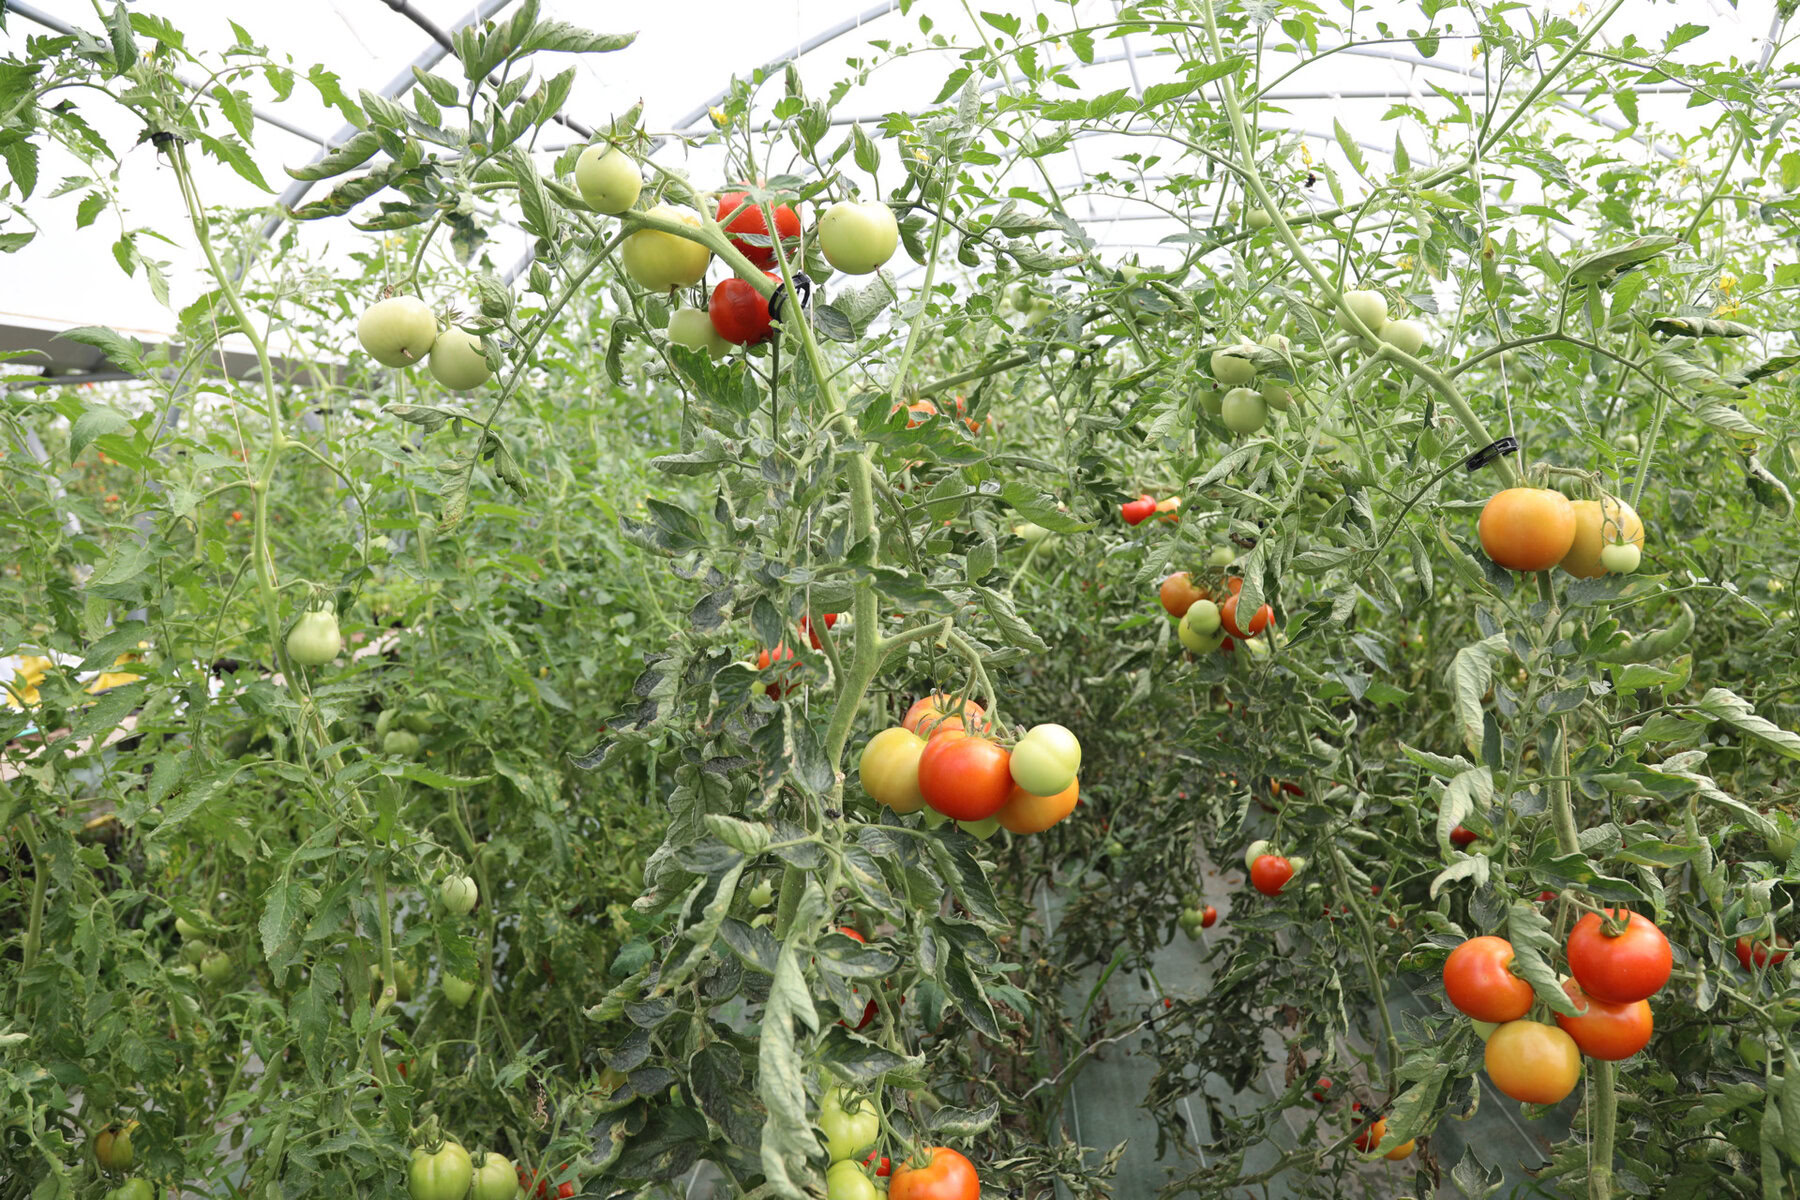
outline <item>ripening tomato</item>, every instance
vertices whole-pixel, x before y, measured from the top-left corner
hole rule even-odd
[[[1256,858],[1250,867],[1250,877],[1252,884],[1259,892],[1272,897],[1280,894],[1283,888],[1295,873],[1289,858],[1277,855],[1265,854]]]
[[[762,207],[750,200],[745,191],[731,191],[720,194],[716,219],[722,223],[742,206],[742,211],[725,226],[727,233],[757,236],[768,240],[769,230]],[[733,236],[731,242],[752,264],[765,269],[774,266],[776,259],[773,245],[754,244]],[[801,222],[794,209],[786,205],[774,207],[776,234],[783,240],[798,238],[801,233]]]
[[[1181,497],[1175,496],[1163,499],[1156,504],[1155,511],[1158,515],[1158,519],[1166,523],[1179,523],[1179,512],[1182,502]]]
[[[95,1136],[93,1149],[97,1164],[104,1170],[112,1172],[124,1172],[132,1167],[135,1157],[132,1141],[132,1132],[137,1126],[137,1121],[130,1121],[122,1125],[108,1126]]]
[[[1576,923],[1567,939],[1566,954],[1570,971],[1588,995],[1615,1003],[1626,1003],[1648,998],[1665,985],[1672,971],[1672,950],[1667,938],[1656,925],[1640,914],[1617,908],[1611,914],[1626,921],[1624,930],[1617,936],[1607,936],[1599,913],[1586,913]]]
[[[707,310],[714,329],[723,340],[734,345],[747,345],[761,342],[771,334],[771,321],[768,300],[747,280],[733,277],[721,281],[714,289]]]
[[[1157,501],[1147,493],[1143,493],[1137,500],[1124,503],[1120,508],[1122,518],[1130,525],[1134,526],[1149,518],[1156,511]]]
[[[1066,818],[1079,803],[1079,780],[1073,780],[1066,789],[1048,796],[1040,796],[1015,785],[1010,792],[1007,802],[995,815],[1000,825],[1015,834],[1030,834],[1044,831]]]
[[[1502,1024],[1487,1040],[1484,1062],[1487,1073],[1496,1088],[1509,1097],[1524,1102],[1546,1104],[1558,1103],[1573,1091],[1580,1077],[1581,1059],[1579,1048],[1571,1036],[1559,1028],[1530,1020],[1514,1020]]]
[[[902,722],[904,728],[928,737],[938,733],[969,728],[978,733],[984,726],[985,708],[971,699],[964,699],[959,710],[956,697],[939,693],[919,699],[910,706]]]
[[[1207,598],[1208,594],[1206,590],[1195,585],[1187,572],[1177,572],[1165,578],[1159,587],[1159,601],[1170,616],[1181,619],[1196,602]]]
[[[1006,748],[988,738],[958,730],[943,731],[930,739],[919,761],[919,791],[935,811],[958,821],[980,821],[996,814],[1009,801],[1014,786],[1009,767],[1010,755]]]
[[[1274,619],[1272,607],[1266,603],[1259,607],[1249,620],[1247,629],[1240,628],[1236,619],[1239,596],[1235,587],[1233,593],[1219,608],[1222,626],[1230,636],[1245,640],[1254,637],[1273,625]],[[1241,588],[1241,581],[1235,580],[1237,588]]]
[[[1571,979],[1564,982],[1564,990],[1582,1013],[1576,1017],[1554,1014],[1557,1025],[1573,1039],[1582,1053],[1597,1060],[1618,1061],[1631,1057],[1646,1046],[1653,1032],[1653,1014],[1647,999],[1619,1005],[1587,996],[1578,982]]]
[[[1387,1152],[1384,1156],[1387,1160],[1398,1161],[1406,1159],[1414,1153],[1416,1146],[1415,1140],[1409,1139]],[[1384,335],[1388,331],[1384,330]]]
[[[1482,547],[1491,560],[1505,569],[1523,571],[1546,570],[1560,562],[1571,549],[1576,536],[1576,515],[1570,501],[1560,493],[1550,489],[1519,487],[1499,491],[1484,505],[1477,527]]]
[[[1768,942],[1754,941],[1747,937],[1738,937],[1735,942],[1734,953],[1746,971],[1782,963],[1789,957],[1790,942],[1784,938],[1776,938],[1773,949]]]
[[[901,814],[917,812],[926,803],[919,789],[919,760],[926,746],[925,739],[905,728],[893,727],[875,734],[865,746],[859,761],[859,777],[865,791],[879,803]]]
[[[759,673],[768,673],[773,666],[774,679],[766,681],[767,693],[772,699],[779,699],[783,693],[798,685],[791,680],[798,666],[794,651],[779,643],[773,652],[766,649],[760,651],[756,667]]]
[[[887,1200],[980,1200],[981,1190],[979,1178],[971,1162],[964,1155],[942,1146],[923,1148],[909,1161],[895,1166],[891,1179]],[[914,1166],[913,1162],[923,1158],[923,1165]]]
[[[1456,1008],[1473,1019],[1495,1023],[1512,1021],[1524,1016],[1530,1009],[1534,996],[1531,984],[1511,973],[1510,966],[1514,957],[1513,946],[1506,939],[1488,935],[1467,940],[1452,951],[1444,964],[1443,978],[1446,994]]]

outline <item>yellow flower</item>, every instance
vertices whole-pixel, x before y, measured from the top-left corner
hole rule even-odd
[[[1738,282],[1737,278],[1728,272],[1720,274],[1716,287],[1722,293],[1729,294],[1736,289]]]
[[[1712,314],[1716,317],[1728,316],[1736,313],[1740,311],[1741,305],[1733,301],[1728,301],[1715,307]]]
[[[728,123],[728,119],[724,110],[716,106],[709,107],[709,117],[716,128],[723,129]]]
[[[15,710],[38,703],[40,698],[38,686],[52,664],[50,659],[43,656],[23,655],[18,657],[18,667],[12,680],[5,684],[8,705]]]
[[[1313,156],[1311,155],[1309,146],[1303,141],[1301,147],[1301,153],[1303,164],[1310,167],[1314,162]]]
[[[1399,270],[1409,270],[1414,266],[1414,261],[1411,255],[1402,255],[1397,261],[1396,265]]]

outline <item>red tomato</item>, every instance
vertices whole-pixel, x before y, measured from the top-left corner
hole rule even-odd
[[[1617,1061],[1631,1057],[1647,1044],[1653,1032],[1653,1015],[1647,999],[1618,1005],[1587,996],[1577,981],[1569,980],[1562,985],[1569,997],[1583,1013],[1575,1018],[1556,1013],[1555,1021],[1574,1041],[1583,1054],[1600,1060]]]
[[[738,346],[761,342],[771,333],[771,320],[767,301],[750,282],[733,277],[721,281],[714,289],[708,311],[714,329],[722,339]]]
[[[866,1027],[878,1013],[878,1003],[872,999],[867,1002],[863,1015],[855,1029],[859,1031]],[[857,942],[866,944],[866,938],[853,928],[848,926],[841,926],[835,931]],[[838,1024],[842,1026],[847,1024],[841,1019]]]
[[[1459,823],[1451,832],[1449,839],[1453,846],[1460,848],[1464,848],[1478,840],[1479,835]]]
[[[981,1190],[979,1178],[971,1162],[962,1154],[944,1147],[931,1147],[920,1150],[913,1159],[924,1158],[924,1166],[911,1166],[912,1159],[893,1168],[888,1196],[889,1200],[980,1200]]]
[[[1667,981],[1672,971],[1672,951],[1667,938],[1648,918],[1619,908],[1612,913],[1626,921],[1625,929],[1616,937],[1607,937],[1599,913],[1585,914],[1574,924],[1565,948],[1570,971],[1589,996],[1616,1003],[1628,1003],[1654,995]]]
[[[1332,1085],[1330,1077],[1321,1077],[1317,1081],[1311,1096],[1315,1102],[1322,1103],[1326,1102]]]
[[[1774,964],[1778,965],[1787,959],[1791,943],[1784,938],[1777,938],[1773,950],[1768,942],[1754,942],[1748,937],[1738,937],[1734,948],[1736,956],[1746,971]]]
[[[1220,606],[1220,615],[1223,628],[1232,636],[1241,639],[1253,637],[1274,624],[1273,608],[1265,602],[1249,619],[1247,630],[1240,628],[1236,620],[1239,591],[1242,585],[1240,580],[1234,578],[1231,596]]]
[[[872,1153],[864,1162],[864,1166],[871,1169],[877,1177],[886,1177],[890,1175],[891,1165],[889,1157],[885,1156],[880,1157],[878,1167],[876,1163],[876,1156]]]
[[[1265,854],[1256,858],[1250,867],[1250,877],[1252,884],[1259,892],[1272,897],[1280,894],[1286,883],[1293,877],[1294,871],[1289,859],[1276,855]]]
[[[939,813],[960,821],[979,821],[995,815],[1007,802],[1013,790],[1009,750],[990,739],[958,730],[946,730],[931,738],[919,759],[919,789],[928,804]]]
[[[802,616],[800,623],[800,630],[807,634],[814,650],[823,650],[818,634],[811,626],[810,619],[806,616]],[[835,613],[827,613],[822,616],[822,623],[827,630],[834,628],[840,618],[841,614]]]
[[[748,206],[725,226],[728,233],[768,236],[769,231],[761,205],[750,203],[746,192],[732,191],[720,194],[716,219],[722,222],[741,206]],[[753,244],[733,237],[730,242],[753,264],[764,269],[774,266],[776,260],[773,246]],[[801,222],[794,208],[781,204],[774,209],[776,232],[781,240],[797,238],[801,233]]]
[[[1497,1024],[1518,1019],[1530,1010],[1534,996],[1531,985],[1509,971],[1514,955],[1512,943],[1496,936],[1480,936],[1466,941],[1454,949],[1444,964],[1443,978],[1446,995],[1457,1009],[1473,1019]]]
[[[1122,518],[1130,525],[1134,526],[1149,518],[1156,511],[1157,501],[1147,493],[1143,493],[1137,500],[1122,504],[1120,509]]]
[[[1202,928],[1210,928],[1215,924],[1218,918],[1218,913],[1216,907],[1207,904],[1203,910],[1201,925]]]

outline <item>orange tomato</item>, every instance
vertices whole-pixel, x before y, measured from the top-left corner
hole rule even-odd
[[[1550,489],[1519,487],[1499,491],[1484,505],[1477,527],[1483,550],[1493,562],[1509,570],[1529,571],[1546,570],[1560,562],[1571,550],[1576,534],[1576,514],[1571,502],[1560,493]]]
[[[1195,585],[1187,572],[1177,572],[1165,578],[1159,587],[1159,600],[1162,606],[1172,616],[1179,619],[1199,600],[1207,598],[1208,594],[1206,590]]]
[[[1640,517],[1628,503],[1615,497],[1608,496],[1599,501],[1579,500],[1570,505],[1575,517],[1575,533],[1571,547],[1559,562],[1562,569],[1579,578],[1596,578],[1608,573],[1601,561],[1601,551],[1607,545],[1622,541],[1634,544],[1641,551],[1645,541],[1645,529]]]
[[[981,1190],[979,1178],[971,1162],[962,1154],[944,1147],[929,1147],[919,1151],[913,1158],[924,1157],[924,1165],[916,1167],[909,1162],[894,1165],[888,1195],[889,1200],[980,1200]]]
[[[1013,834],[1030,834],[1044,831],[1067,817],[1077,805],[1079,798],[1079,779],[1052,796],[1039,796],[1026,791],[1015,784],[1006,803],[995,815],[1003,827]]]
[[[1565,1099],[1574,1089],[1579,1079],[1581,1066],[1579,1048],[1571,1036],[1559,1028],[1530,1020],[1514,1020],[1501,1025],[1488,1039],[1484,1057],[1486,1071],[1497,1089],[1513,1099],[1528,1103],[1553,1104]]]
[[[1509,971],[1515,952],[1507,939],[1491,936],[1480,936],[1466,941],[1454,949],[1444,964],[1443,979],[1446,994],[1456,1008],[1473,1019],[1497,1024],[1518,1019],[1530,1010],[1534,997],[1532,986]]]
[[[971,699],[964,700],[959,713],[955,697],[939,693],[919,699],[912,704],[902,722],[902,727],[923,736],[932,736],[938,733],[971,728],[978,733],[984,726],[985,708]]]

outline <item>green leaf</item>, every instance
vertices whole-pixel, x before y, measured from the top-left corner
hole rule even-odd
[[[1790,759],[1800,759],[1800,735],[1783,729],[1755,713],[1752,705],[1727,688],[1715,687],[1707,691],[1696,706],[1701,711],[1767,748]]]
[[[296,168],[286,168],[288,174],[296,180],[316,181],[342,174],[359,166],[369,159],[381,148],[380,135],[364,129],[354,135],[342,145],[326,152],[318,161]]]
[[[1483,698],[1493,678],[1495,665],[1510,655],[1505,634],[1496,634],[1458,650],[1452,661],[1447,678],[1452,694],[1452,703],[1467,749],[1480,759],[1484,733]]]
[[[103,405],[94,405],[86,409],[73,423],[70,436],[70,460],[74,461],[79,458],[83,450],[97,438],[129,426],[130,422],[128,417],[114,409]]]

